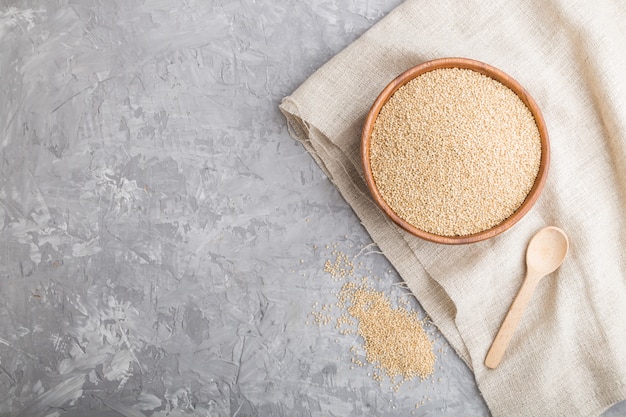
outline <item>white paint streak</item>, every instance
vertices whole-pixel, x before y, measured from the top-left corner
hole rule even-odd
[[[126,382],[130,374],[131,368],[131,363],[133,359],[133,354],[129,351],[121,351],[117,352],[104,371],[104,378],[110,381],[121,381],[122,384]]]
[[[139,395],[137,401],[136,408],[140,410],[153,410],[160,407],[162,404],[162,400],[155,395],[148,393],[144,392]]]
[[[11,29],[17,26],[26,31],[31,30],[35,25],[35,20],[45,11],[42,9],[27,9],[21,10],[14,7],[10,7],[4,11],[0,11],[0,40],[2,37],[3,30]]]
[[[85,375],[75,375],[66,379],[49,390],[39,395],[25,408],[20,412],[19,417],[35,417],[43,415],[51,407],[61,407],[72,402],[81,397],[83,393],[82,388],[85,381]]]

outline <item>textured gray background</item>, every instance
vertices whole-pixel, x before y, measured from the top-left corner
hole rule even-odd
[[[379,277],[378,286],[394,297],[408,297],[415,310],[419,304],[398,286],[399,278],[370,240],[354,214],[304,150],[291,139],[276,105],[314,71],[398,4],[398,0],[231,1],[161,0],[63,0],[37,1],[3,0],[0,11],[0,416],[268,416],[272,415],[351,416],[366,415],[485,416],[489,414],[468,370],[433,329],[439,361],[433,378],[404,384],[397,393],[371,379],[372,367],[352,369],[350,348],[359,342],[352,336],[342,336],[331,326],[319,327],[309,324],[314,303],[332,303],[339,284],[322,271],[335,246],[362,264],[356,274]],[[626,415],[626,405],[610,410],[605,416]]]

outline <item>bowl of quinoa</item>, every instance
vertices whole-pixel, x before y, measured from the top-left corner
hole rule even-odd
[[[527,213],[539,197],[547,176],[549,161],[549,141],[545,123],[537,104],[520,84],[502,71],[485,63],[465,58],[443,58],[423,63],[404,72],[385,87],[371,107],[364,124],[361,141],[361,153],[366,183],[376,203],[397,224],[405,230],[428,241],[446,244],[461,244],[477,242],[496,236],[513,226]]]

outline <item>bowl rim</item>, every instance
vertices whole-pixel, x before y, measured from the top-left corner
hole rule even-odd
[[[483,62],[467,58],[454,57],[430,60],[410,68],[402,73],[389,83],[380,93],[369,110],[364,123],[361,136],[361,157],[366,183],[374,200],[387,216],[403,229],[418,237],[431,242],[450,245],[474,243],[488,239],[498,235],[509,229],[528,213],[539,197],[546,181],[550,160],[550,152],[549,139],[546,124],[542,114],[537,104],[527,91],[514,79],[499,69]],[[459,236],[442,236],[427,232],[418,228],[399,217],[388,205],[382,197],[376,186],[370,163],[370,149],[371,135],[375,122],[382,107],[397,90],[409,81],[427,72],[441,68],[457,68],[473,70],[489,77],[501,83],[516,93],[530,111],[534,118],[539,131],[541,144],[541,153],[539,170],[533,186],[520,207],[509,217],[497,225],[489,229],[469,235]]]

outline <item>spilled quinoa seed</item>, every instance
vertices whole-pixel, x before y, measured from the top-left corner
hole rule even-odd
[[[346,254],[336,249],[332,251],[332,255],[335,256],[334,261],[328,260],[325,262],[324,271],[330,274],[333,278],[337,279],[352,276],[354,273],[354,265],[352,261],[348,258]]]
[[[423,380],[433,375],[436,358],[433,349],[433,344],[424,329],[423,324],[415,312],[408,310],[404,307],[393,307],[389,298],[382,292],[378,292],[366,284],[355,285],[351,282],[344,284],[339,294],[340,301],[344,302],[349,315],[358,321],[357,332],[364,340],[363,347],[366,353],[366,360],[374,365],[388,377],[394,381],[397,377],[405,381],[418,377]]]
[[[420,320],[417,312],[409,309],[407,301],[400,298],[395,307],[387,294],[374,289],[368,276],[355,276],[353,261],[345,254],[336,248],[331,252],[332,260],[326,260],[324,270],[336,281],[342,281],[343,285],[336,294],[336,301],[335,305],[314,303],[314,310],[311,314],[314,323],[321,327],[333,323],[340,334],[346,335],[355,334],[361,337],[363,344],[359,346],[352,346],[350,350],[352,366],[362,367],[371,364],[376,368],[371,374],[374,380],[382,383],[386,376],[393,384],[391,389],[397,392],[402,383],[417,377],[423,380],[434,374],[436,358],[433,344],[424,328],[430,324],[426,319]],[[359,359],[358,351],[365,352],[365,361]]]

